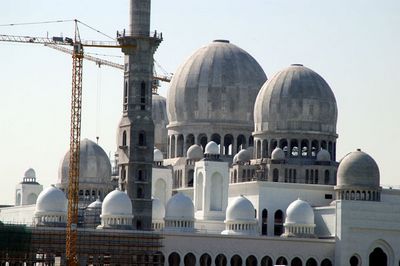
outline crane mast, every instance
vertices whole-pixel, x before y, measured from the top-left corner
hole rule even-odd
[[[78,265],[77,250],[77,246],[78,202],[79,180],[80,150],[81,122],[82,100],[82,81],[83,57],[83,48],[80,40],[78,28],[76,24],[75,29],[75,35],[72,58],[73,58],[72,75],[71,111],[70,138],[70,151],[68,197],[68,208],[66,240],[66,255],[67,265],[72,265],[70,266]]]

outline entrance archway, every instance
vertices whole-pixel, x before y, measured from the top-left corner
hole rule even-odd
[[[378,265],[383,266],[387,266],[388,264],[388,260],[387,255],[382,249],[378,247],[379,248],[375,248],[371,254],[370,252],[369,259],[369,265],[371,266]]]

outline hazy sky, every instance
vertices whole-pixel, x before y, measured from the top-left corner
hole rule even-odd
[[[336,97],[339,113],[338,126],[338,158],[359,147],[371,155],[377,162],[380,168],[382,184],[400,185],[399,165],[400,133],[399,87],[400,81],[400,1],[350,0],[332,1],[304,0],[206,0],[198,1],[176,0],[152,0],[152,29],[163,33],[164,40],[156,52],[155,59],[169,72],[174,72],[179,64],[198,48],[216,39],[227,39],[250,53],[262,66],[268,77],[292,63],[301,63],[319,73],[330,85]],[[69,147],[69,129],[71,74],[72,61],[70,56],[39,45],[7,43],[0,42],[1,95],[0,100],[0,176],[2,183],[0,190],[0,204],[14,204],[14,190],[16,183],[20,182],[26,169],[31,167],[36,170],[38,181],[45,186],[56,183],[58,175],[58,165]],[[35,22],[76,18],[112,36],[128,26],[128,1],[80,0],[59,1],[41,0],[2,0],[0,4],[0,24]],[[116,131],[122,108],[122,70],[104,67],[100,69],[90,62],[84,62],[82,138],[100,138],[99,143],[107,153],[113,154],[116,148]],[[0,34],[8,34],[38,36],[73,36],[73,22],[17,26],[0,26]],[[105,37],[80,25],[82,40],[109,40]],[[89,50],[85,52],[115,55],[106,59],[122,62],[121,53],[116,49]],[[164,96],[168,86],[164,86],[161,91]]]

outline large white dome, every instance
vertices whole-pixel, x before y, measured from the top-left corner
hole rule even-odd
[[[41,192],[38,197],[37,200],[35,208],[35,213],[66,213],[67,211],[68,202],[67,199],[64,194],[61,190],[53,186],[50,186]]]
[[[83,139],[80,143],[80,166],[79,183],[105,183],[109,184],[111,176],[111,166],[110,159],[104,151],[99,145],[92,141],[88,139]],[[68,184],[69,175],[69,170],[70,152],[68,151],[65,155],[63,159],[59,168],[58,184]]]
[[[309,203],[300,199],[298,199],[294,201],[287,207],[286,214],[285,224],[293,224],[306,225],[310,225],[314,224],[314,212],[312,208]]]
[[[245,222],[246,221],[254,221],[255,219],[255,209],[252,203],[247,198],[242,195],[238,197],[237,197],[231,201],[228,205],[226,212],[226,221],[230,222],[231,221]]]
[[[104,216],[132,216],[132,205],[131,201],[129,197],[126,193],[117,189],[107,194],[107,195],[104,199],[102,206],[102,211],[101,215]]]
[[[276,74],[262,86],[255,102],[254,113],[255,133],[272,133],[277,132],[281,133],[288,132],[319,132],[336,136],[337,108],[335,97],[331,89],[325,80],[318,74],[312,70],[299,64],[294,64],[286,68]]]
[[[217,131],[212,128],[224,123],[234,123],[237,125],[244,125],[252,128],[254,102],[261,86],[267,78],[261,67],[254,58],[245,51],[226,40],[216,40],[198,50],[183,63],[177,70],[173,76],[167,98],[167,110],[169,121],[168,128],[175,126],[179,126],[193,124],[207,124],[211,131]]]
[[[163,220],[165,216],[165,209],[164,205],[161,201],[161,200],[157,198],[153,198],[152,201],[152,220],[159,221],[159,220]]]
[[[180,192],[179,192],[173,196],[168,202],[166,206],[165,219],[172,220],[193,220],[194,218],[194,206],[192,200],[187,196]]]

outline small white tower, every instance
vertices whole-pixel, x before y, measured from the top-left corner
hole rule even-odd
[[[219,159],[219,150],[218,145],[212,141],[205,146],[205,158],[195,163],[194,195],[195,215],[196,219],[203,220],[218,220],[223,221],[225,218],[225,212],[227,207],[228,199],[229,172],[228,163],[224,162]]]
[[[43,189],[43,186],[39,184],[36,180],[36,174],[34,169],[30,168],[25,172],[23,179],[23,181],[16,185],[15,196],[15,206],[26,205],[30,205],[35,204],[40,193]]]

